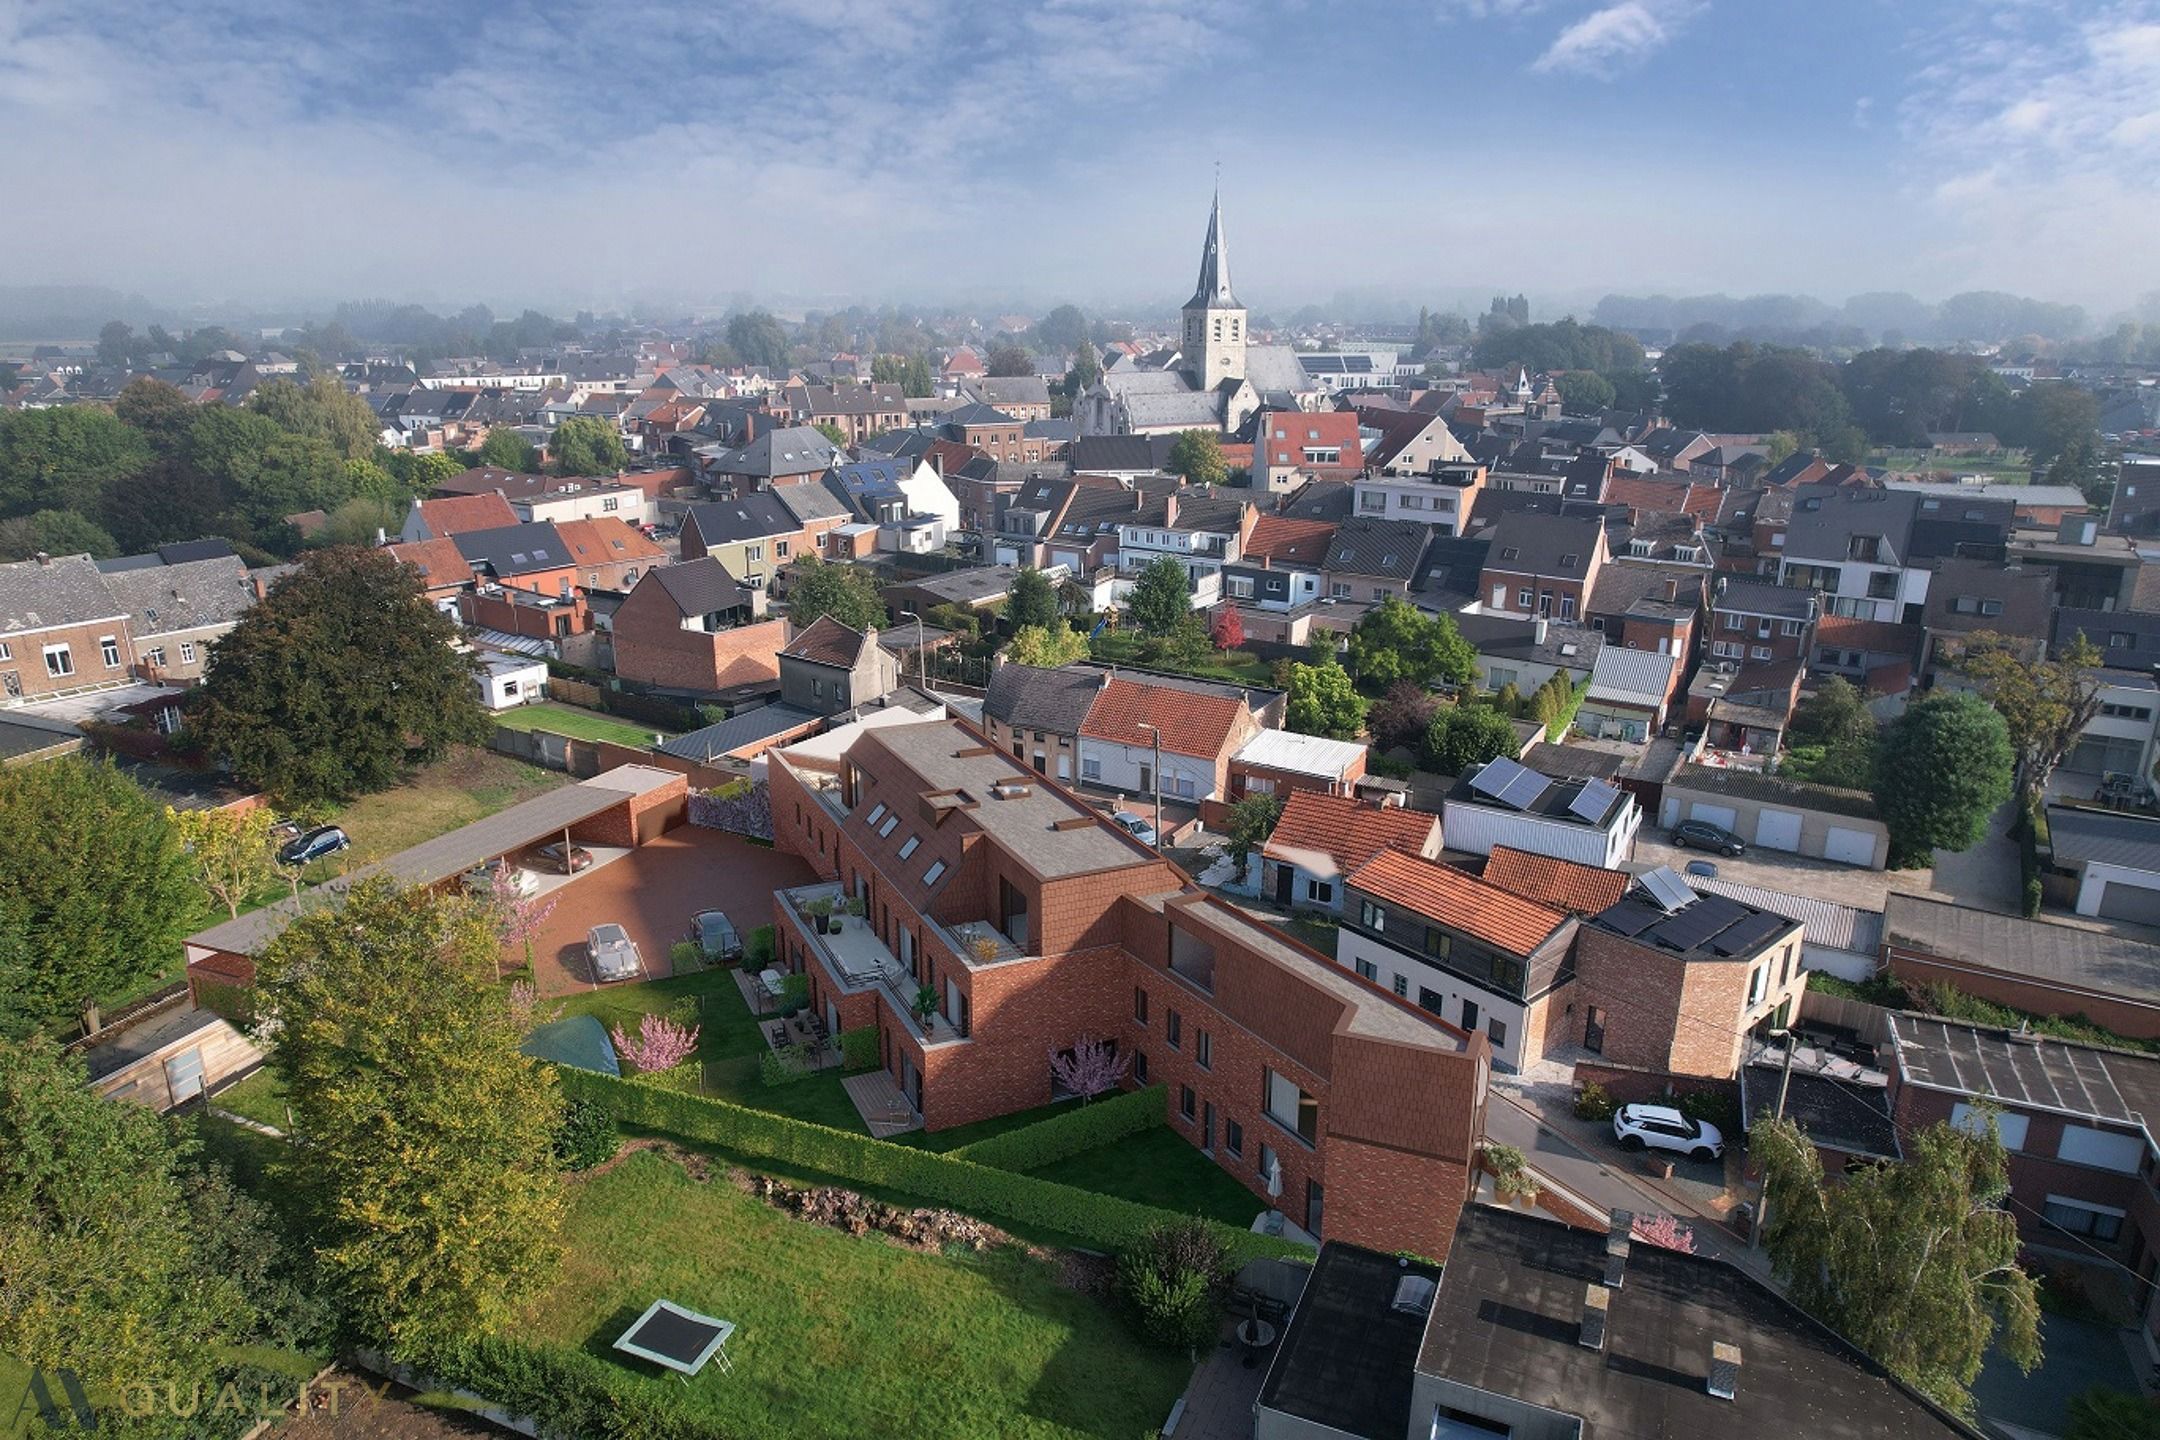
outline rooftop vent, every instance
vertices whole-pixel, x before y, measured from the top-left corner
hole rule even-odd
[[[1609,1212],[1609,1224],[1605,1248],[1604,1284],[1611,1289],[1621,1288],[1624,1281],[1626,1266],[1631,1250],[1633,1214],[1625,1210],[1614,1209]]]
[[[1723,1341],[1713,1342],[1708,1376],[1706,1383],[1707,1393],[1714,1397],[1730,1401],[1735,1399],[1742,1360],[1742,1352],[1738,1346]]]
[[[1594,1350],[1603,1350],[1608,1317],[1610,1292],[1602,1286],[1594,1283],[1585,1286],[1579,1342],[1582,1346]]]
[[[1032,793],[1032,787],[1026,783],[1016,782],[1000,782],[992,785],[991,792],[996,799],[1007,800],[1025,798]]]

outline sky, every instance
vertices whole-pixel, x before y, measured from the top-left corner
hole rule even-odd
[[[0,284],[106,284],[173,304],[366,298],[559,309],[764,302],[784,311],[888,300],[1169,308],[1189,293],[1218,165],[1236,289],[1260,311],[1366,294],[1461,299],[1523,290],[1539,307],[1606,294],[1911,291],[1926,300],[1980,287],[2077,302],[2105,315],[2160,287],[2160,0],[1080,0],[730,0],[722,5],[374,0],[0,0]]]

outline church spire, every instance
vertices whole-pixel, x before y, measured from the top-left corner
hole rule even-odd
[[[1230,276],[1222,227],[1219,186],[1214,197],[1195,293],[1185,308],[1240,308],[1230,286]]]

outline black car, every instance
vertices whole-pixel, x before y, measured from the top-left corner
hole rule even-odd
[[[1730,857],[1738,857],[1744,853],[1745,847],[1742,841],[1730,831],[1711,823],[1697,820],[1687,820],[1676,825],[1671,832],[1671,842],[1677,848],[1696,848],[1720,853]]]
[[[279,863],[290,866],[302,866],[347,848],[351,841],[340,827],[326,824],[307,831],[283,845],[278,852]]]

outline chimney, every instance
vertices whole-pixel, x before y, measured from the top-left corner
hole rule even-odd
[[[1595,1283],[1586,1285],[1581,1316],[1579,1342],[1583,1347],[1595,1350],[1603,1350],[1607,1326],[1610,1291]]]
[[[1671,577],[1667,577],[1664,583],[1666,601],[1677,601],[1678,579]]]
[[[51,563],[51,555],[42,551],[38,551],[34,553],[33,558],[37,564],[43,567],[49,567]]]
[[[1605,1249],[1604,1285],[1612,1289],[1622,1289],[1626,1266],[1631,1250],[1633,1214],[1625,1210],[1614,1209],[1609,1212],[1609,1223]]]
[[[1114,667],[1104,671],[1100,678],[1098,690],[1106,690],[1115,677]]]
[[[1738,1346],[1721,1341],[1712,1344],[1709,1372],[1706,1384],[1707,1394],[1728,1401],[1735,1400],[1743,1353]]]
[[[1548,632],[1548,620],[1544,617],[1540,616],[1533,621],[1533,633],[1534,643],[1541,646],[1546,643]]]
[[[1174,528],[1179,506],[1178,496],[1173,494],[1166,497],[1165,520],[1165,526]]]

